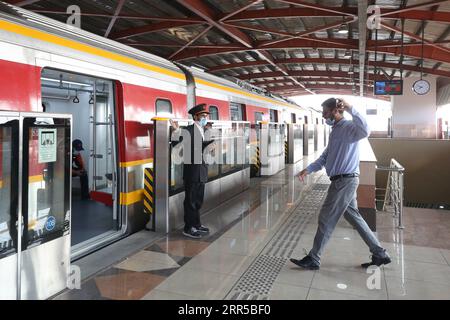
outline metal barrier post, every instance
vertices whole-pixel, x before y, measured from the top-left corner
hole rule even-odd
[[[292,164],[295,163],[294,154],[295,150],[294,149],[294,124],[287,124],[287,162],[288,164]]]
[[[400,171],[399,174],[399,199],[399,215],[398,228],[400,229],[404,229],[404,227],[402,223],[403,203],[403,190],[404,176],[402,171]]]
[[[388,179],[383,207],[383,211],[387,211],[387,205],[391,205],[393,208],[393,216],[398,218],[398,224],[397,228],[404,229],[402,218],[403,210],[403,200],[404,178],[404,167],[399,164],[395,159],[391,159],[390,167],[378,167],[377,165],[377,170],[385,171],[389,171]]]
[[[170,161],[169,154],[169,118],[153,118],[155,131],[154,138],[154,210],[153,217],[155,225],[155,231],[168,233],[170,231],[169,210],[169,165]]]

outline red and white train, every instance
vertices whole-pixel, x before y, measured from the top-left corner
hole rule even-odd
[[[160,116],[187,119],[189,108],[198,103],[208,104],[212,120],[248,121],[253,124],[259,121],[287,123],[315,123],[322,115],[283,99],[250,91],[230,81],[202,72],[180,66],[161,58],[27,11],[0,2],[0,110],[31,112],[63,113],[72,115],[72,137],[83,141],[84,152],[83,156],[88,167],[91,196],[95,201],[88,205],[74,199],[72,203],[72,247],[92,250],[96,246],[141,229],[145,226],[148,216],[142,211],[143,170],[153,162],[152,135],[153,117]],[[38,190],[44,179],[40,165],[30,167],[28,180],[31,190]],[[28,228],[32,229],[39,225],[35,220],[28,218]],[[8,218],[1,214],[0,229]],[[72,178],[75,191],[77,181]]]

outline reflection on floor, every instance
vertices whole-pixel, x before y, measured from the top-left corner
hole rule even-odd
[[[172,232],[162,239],[82,283],[80,290],[72,290],[59,295],[57,299],[286,299],[450,299],[450,252],[447,239],[450,225],[450,214],[434,213],[439,215],[439,225],[447,227],[435,233],[433,242],[414,242],[414,236],[408,232],[425,232],[415,223],[421,221],[419,212],[413,212],[410,218],[405,218],[404,243],[390,214],[380,213],[380,236],[382,243],[393,259],[392,263],[370,273],[360,267],[360,263],[369,261],[369,251],[354,229],[342,218],[323,254],[321,269],[317,271],[304,271],[289,262],[289,257],[302,257],[305,250],[310,250],[317,225],[317,213],[329,182],[322,172],[308,177],[305,184],[292,177],[311,161],[306,159],[272,177],[251,179],[252,188],[203,217],[201,222],[211,228],[211,234],[199,240],[193,240],[182,236],[181,231]],[[405,217],[411,211],[405,210]]]
[[[116,223],[113,219],[113,213],[112,208],[101,203],[91,200],[81,200],[73,196],[72,201],[72,236],[71,238],[72,246],[111,230],[115,230]]]

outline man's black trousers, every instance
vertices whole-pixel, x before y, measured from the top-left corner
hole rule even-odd
[[[192,227],[197,227],[201,226],[200,219],[200,210],[203,204],[205,184],[204,182],[190,182],[185,184],[185,189],[184,212],[184,218],[185,226],[184,228],[186,232]]]

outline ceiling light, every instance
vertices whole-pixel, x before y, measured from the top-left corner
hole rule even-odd
[[[337,32],[337,33],[342,34],[347,34],[349,32],[348,29],[347,24],[341,24]]]
[[[350,58],[352,57],[352,53],[351,50],[347,49],[344,54],[344,58]]]
[[[81,86],[85,86],[89,87],[93,85],[82,83],[70,81],[62,80],[62,84],[63,83],[67,84],[71,84]],[[41,77],[41,80],[52,82],[56,82],[60,83],[61,81],[56,79],[47,78]]]

